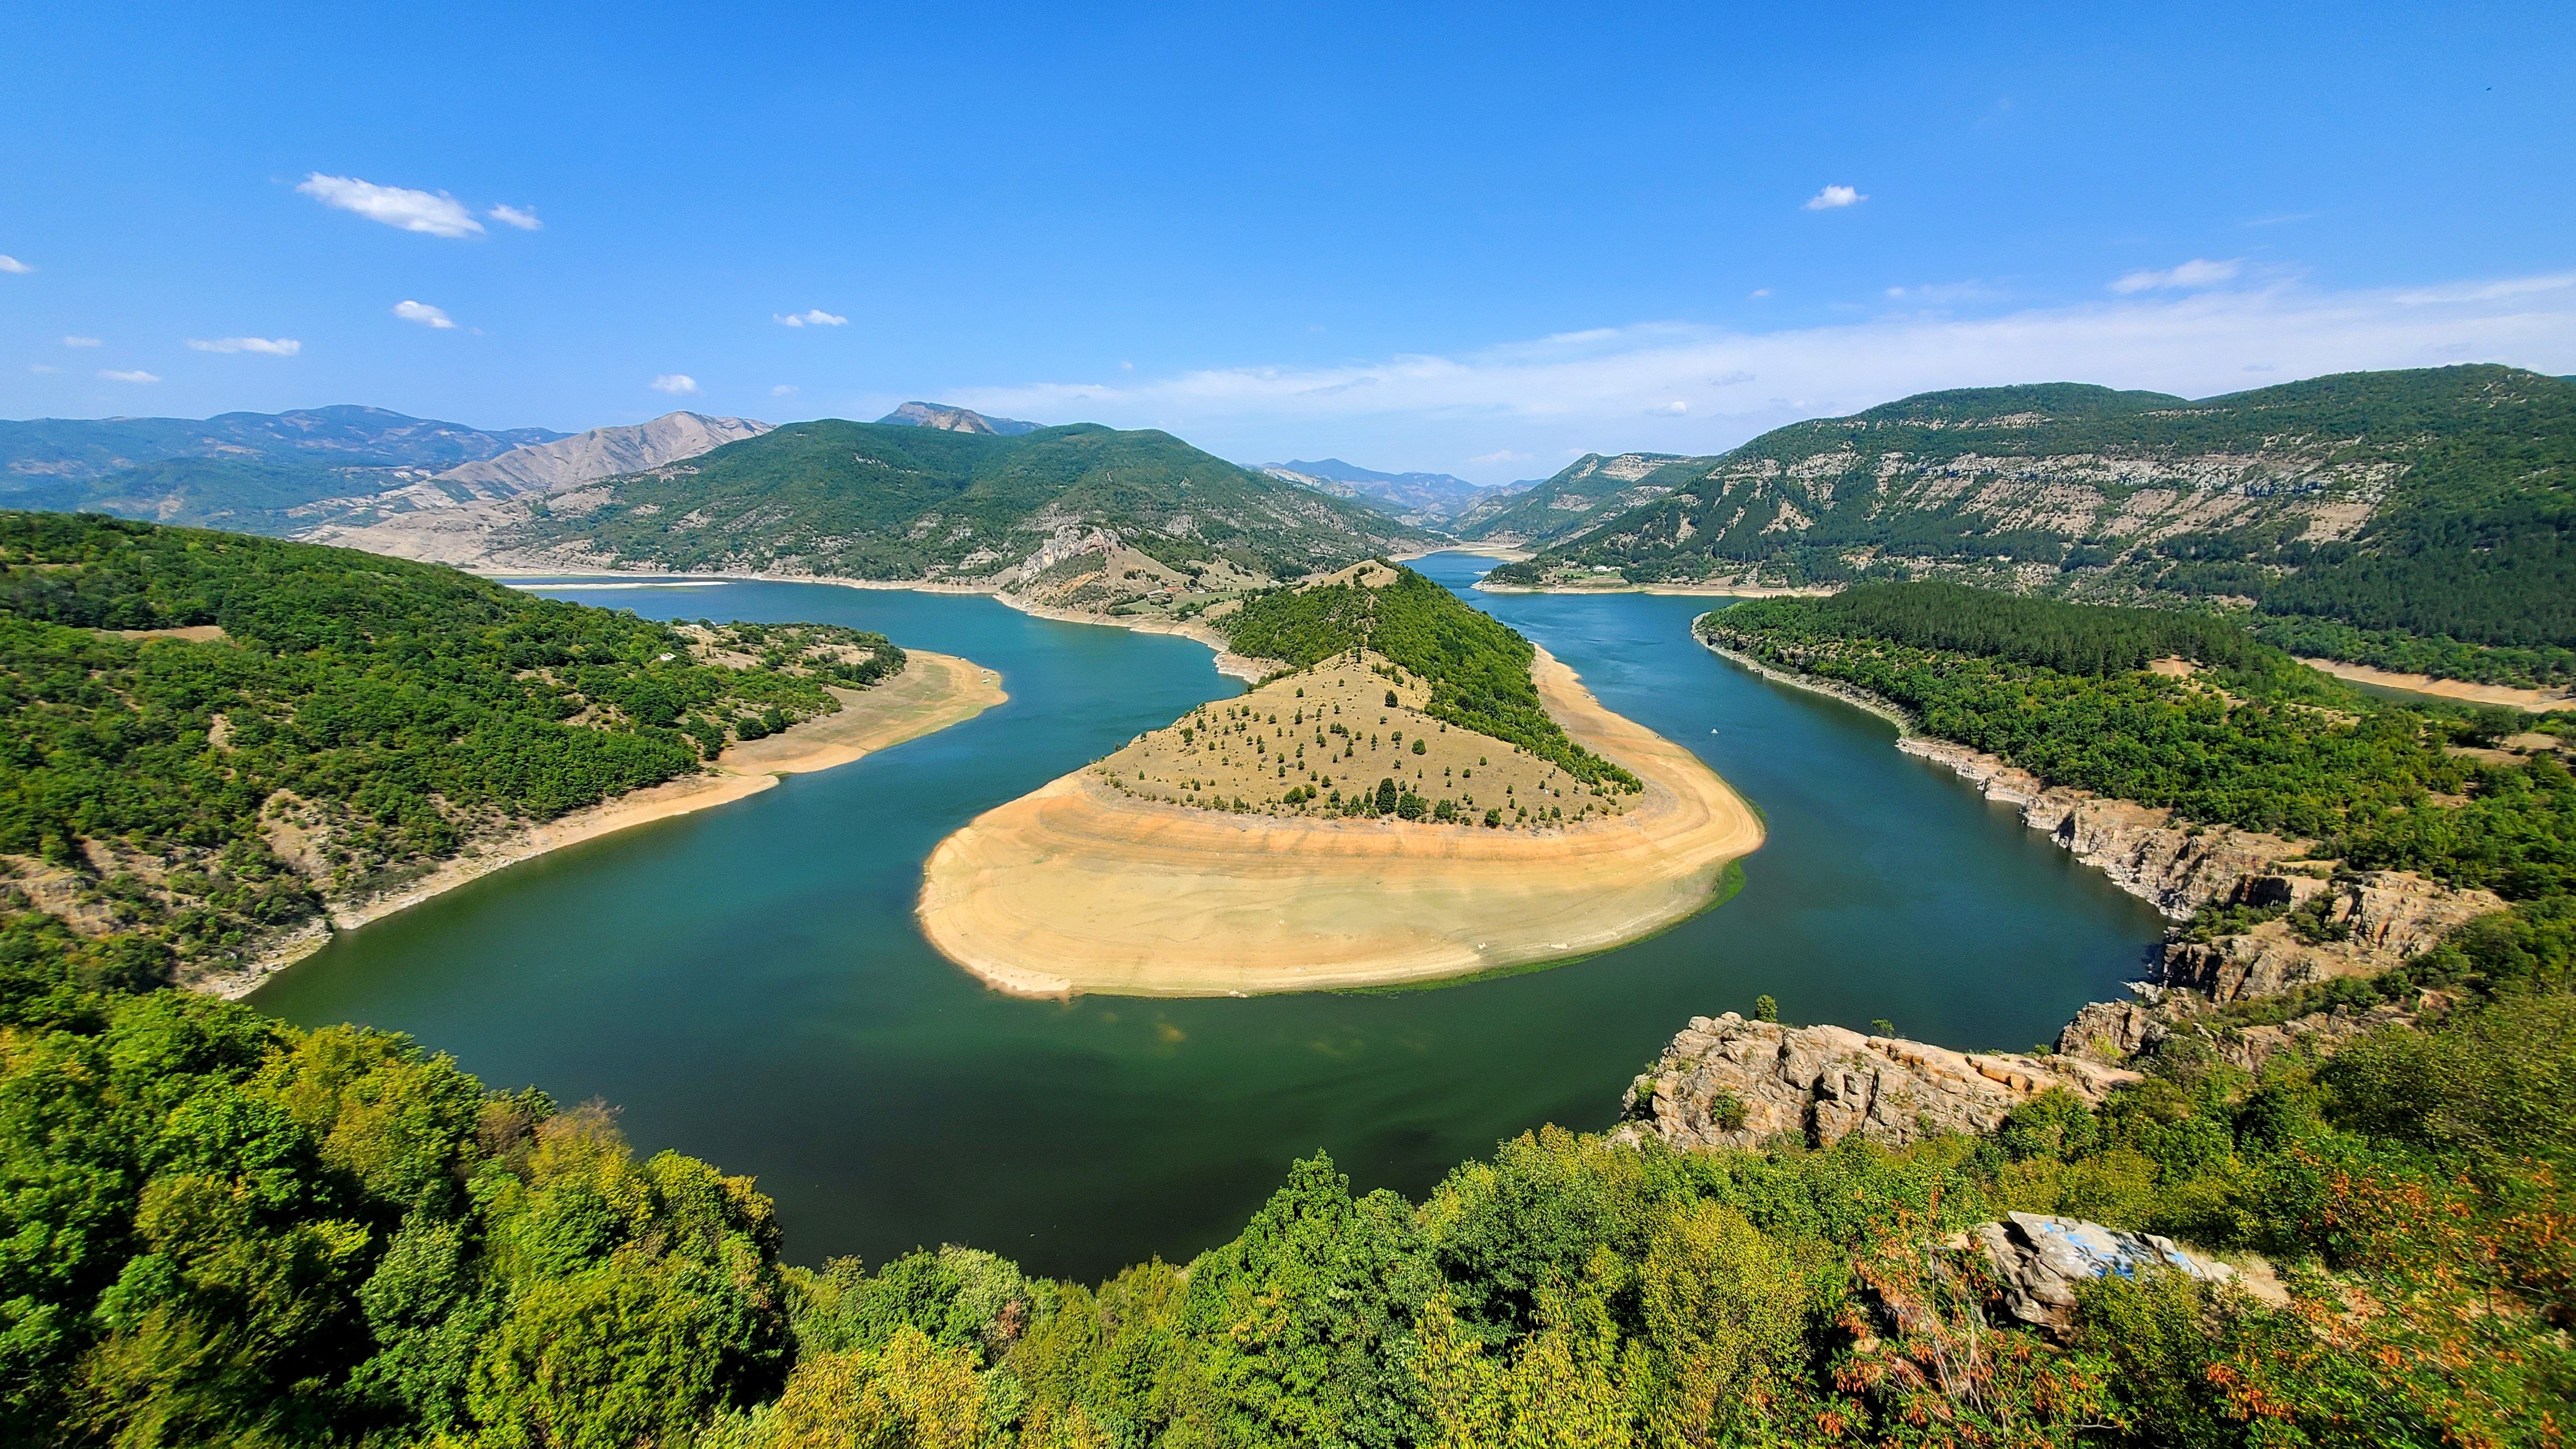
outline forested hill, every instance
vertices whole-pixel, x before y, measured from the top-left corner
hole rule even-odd
[[[1642,788],[1633,774],[1575,744],[1546,712],[1530,675],[1536,651],[1529,641],[1426,577],[1408,568],[1373,562],[1303,586],[1251,595],[1237,610],[1211,619],[1235,653],[1301,670],[1348,651],[1371,650],[1430,684],[1426,713],[1449,724],[1499,739],[1556,764],[1581,781],[1632,790]]]
[[[1630,581],[1827,584],[1934,573],[1998,587],[2173,606],[2252,603],[2267,638],[2304,652],[2473,677],[2556,681],[2576,674],[2576,384],[2515,369],[2485,365],[2329,377],[2200,401],[2066,384],[1925,394],[1855,415],[1782,427],[1720,457],[1665,463],[1639,482],[1671,491],[1613,515],[1598,515],[1529,562],[1496,570],[1496,582],[1599,580],[1604,569]]]
[[[582,558],[623,567],[815,574],[870,579],[956,581],[1027,589],[1098,572],[1111,554],[1127,561],[1083,605],[1105,609],[1157,589],[1226,588],[1300,578],[1428,537],[1361,506],[1323,496],[1208,455],[1165,433],[1073,424],[1008,436],[829,420],[786,426],[690,460],[556,499],[492,539],[496,552]]]
[[[14,911],[37,905],[74,926],[54,987],[100,974],[152,980],[231,967],[324,907],[405,879],[486,832],[549,817],[699,769],[726,744],[841,708],[825,686],[864,687],[902,668],[903,654],[878,635],[822,626],[675,628],[614,611],[534,598],[455,571],[330,548],[79,515],[0,513],[0,894]]]

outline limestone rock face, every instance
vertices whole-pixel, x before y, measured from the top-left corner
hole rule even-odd
[[[2229,827],[2190,828],[2172,824],[2171,812],[2069,788],[2047,786],[2036,776],[1994,757],[1951,742],[1910,735],[1898,743],[1900,750],[1945,766],[1977,786],[1987,798],[2021,806],[2025,825],[2044,832],[2086,864],[2102,870],[2116,884],[2176,919],[2187,918],[2202,905],[2228,898],[2248,876],[2268,873],[2273,862],[2305,853],[2303,843]]]
[[[2002,1286],[2006,1308],[2017,1320],[2035,1327],[2061,1330],[2071,1325],[2076,1307],[2076,1289],[2085,1283],[2109,1276],[2135,1278],[2144,1273],[2175,1272],[2216,1284],[2239,1281],[2234,1268],[2190,1252],[2163,1236],[2114,1230],[2080,1219],[2014,1212],[2005,1221],[1982,1223],[1968,1232],[1970,1243],[1986,1257]]]
[[[1632,1088],[1631,1104],[1644,1112],[1614,1135],[1634,1143],[1651,1134],[1678,1148],[1748,1147],[1786,1133],[1822,1147],[1856,1131],[1892,1146],[1952,1132],[1973,1134],[1993,1130],[2010,1110],[2049,1088],[2062,1086],[2098,1103],[2113,1086],[2138,1080],[2138,1074],[2072,1058],[1961,1053],[1914,1041],[1871,1036],[1832,1026],[1791,1028],[1730,1014],[1694,1019]]]
[[[2246,932],[2203,943],[2177,942],[2165,949],[2161,974],[2164,985],[2187,987],[2221,1003],[2280,994],[2299,986],[2340,977],[2377,975],[2432,947],[2445,933],[2474,918],[2505,909],[2505,903],[2491,892],[2450,888],[2409,872],[2371,872],[2330,882],[2283,882],[2294,894],[2276,899],[2263,898],[2270,882],[2260,877],[2249,883],[2250,904],[2308,903],[2323,895],[2322,940],[2304,939],[2287,920],[2268,921]]]

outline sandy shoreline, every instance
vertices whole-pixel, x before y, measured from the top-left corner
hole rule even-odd
[[[295,931],[270,952],[247,966],[188,982],[191,988],[232,1000],[251,993],[270,976],[317,950],[338,930],[355,929],[519,862],[629,828],[726,804],[772,788],[786,775],[829,769],[972,718],[1007,699],[997,673],[960,657],[915,650],[902,674],[870,691],[834,690],[844,709],[755,742],[731,746],[706,772],[638,790],[610,801],[472,843],[472,856],[459,855],[391,892],[356,902],[332,904],[327,921]]]
[[[1425,981],[1590,954],[1636,939],[1694,914],[1715,896],[1726,864],[1760,846],[1763,828],[1749,806],[1694,754],[1599,705],[1568,667],[1541,652],[1532,675],[1549,710],[1578,742],[1632,769],[1648,786],[1644,802],[1611,822],[1539,834],[1454,827],[1242,817],[1136,800],[1077,771],[981,816],[943,841],[927,863],[918,913],[931,944],[986,983],[1011,994],[1240,995]]]
[[[2468,703],[2506,706],[2533,713],[2576,709],[2576,699],[2567,692],[2465,682],[2418,674],[2399,673],[2370,666],[2322,658],[2300,657],[2300,663],[2350,681]]]

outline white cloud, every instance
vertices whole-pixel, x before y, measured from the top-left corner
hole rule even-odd
[[[300,351],[301,343],[295,339],[271,339],[255,337],[232,337],[215,339],[188,339],[186,345],[195,350],[216,353],[254,353],[281,356],[294,356]]]
[[[78,335],[66,335],[61,339],[64,346],[76,348],[87,348],[101,346],[101,338]]]
[[[2165,270],[2142,269],[2128,272],[2110,284],[2110,291],[2125,295],[2151,290],[2185,290],[2202,289],[2235,279],[2242,270],[2242,262],[2234,259],[2215,261],[2204,259],[2194,259]]]
[[[407,299],[396,304],[390,311],[399,318],[435,329],[452,329],[456,325],[442,309],[436,306]]]
[[[648,385],[654,390],[675,396],[695,394],[699,391],[699,386],[695,379],[685,374],[665,374],[656,376]]]
[[[774,385],[770,390],[770,396],[777,398],[784,398],[795,394],[800,390],[796,385],[786,384]]]
[[[1972,279],[1958,282],[1887,287],[1883,294],[1890,300],[1928,306],[1944,306],[1965,302],[1994,299],[2000,295],[1998,289],[1982,281]]]
[[[1770,332],[1660,322],[1572,333],[1447,355],[1400,355],[1334,367],[1236,366],[1165,375],[950,390],[946,400],[993,414],[1165,428],[1227,455],[1276,451],[1328,427],[1338,436],[1473,454],[1502,446],[1543,454],[1635,447],[1640,417],[1680,400],[1690,409],[1655,433],[1656,446],[1713,452],[1795,419],[1847,413],[1910,394],[1937,389],[2065,380],[2204,396],[2248,387],[2247,365],[2275,366],[2277,379],[2492,359],[2559,375],[2576,371],[2576,272],[2404,289],[2325,291],[2294,283],[2176,295],[2151,294],[1968,318],[1910,313]],[[1761,394],[1729,384],[1747,373],[1763,379]]]
[[[9,255],[0,254],[0,273],[15,274],[24,274],[33,272],[36,268]]]
[[[1687,400],[1673,400],[1649,410],[1651,415],[1664,416],[1686,416],[1690,410]]]
[[[838,327],[846,325],[848,319],[844,316],[831,314],[819,308],[812,308],[802,313],[794,314],[774,314],[774,320],[781,325],[793,328],[812,326],[825,327]]]
[[[519,208],[497,203],[484,213],[488,218],[521,230],[534,231],[543,229],[543,225],[533,208]]]
[[[30,364],[29,371],[33,373],[44,374],[58,373],[61,369],[56,366],[38,363],[40,364]]]
[[[1867,195],[1859,192],[1852,186],[1836,184],[1823,187],[1818,193],[1803,204],[1803,209],[1818,211],[1851,207],[1869,199]]]
[[[1465,460],[1468,465],[1484,465],[1528,461],[1532,455],[1506,448],[1469,458]]]
[[[336,209],[341,209],[399,229],[448,238],[460,238],[484,233],[482,225],[453,196],[405,188],[381,186],[362,180],[313,172],[295,190]]]
[[[1772,289],[1768,287],[1756,288],[1748,294],[1748,300],[1757,300],[1767,298],[1772,295]]]
[[[98,374],[100,378],[113,381],[136,384],[145,384],[158,383],[162,379],[146,371],[138,370],[117,370],[101,369]]]

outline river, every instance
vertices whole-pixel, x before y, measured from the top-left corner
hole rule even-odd
[[[924,857],[955,826],[1240,685],[1215,674],[1207,648],[1181,639],[1031,618],[985,598],[777,583],[562,590],[560,596],[660,617],[849,623],[998,669],[1011,701],[966,724],[733,804],[538,857],[337,939],[253,996],[258,1007],[305,1025],[354,1021],[410,1033],[500,1088],[534,1083],[565,1103],[604,1098],[642,1151],[673,1148],[758,1179],[780,1208],[788,1257],[803,1263],[951,1242],[989,1248],[1042,1273],[1095,1279],[1150,1256],[1181,1260],[1232,1235],[1298,1156],[1326,1149],[1359,1189],[1390,1187],[1418,1198],[1449,1168],[1541,1123],[1605,1129],[1627,1082],[1692,1015],[1742,1010],[1769,992],[1790,1021],[1891,1022],[1904,1034],[1956,1046],[2025,1049],[2138,973],[2161,920],[1947,773],[1892,749],[1893,728],[1857,709],[1761,679],[1705,652],[1687,627],[1714,600],[1638,595],[1483,595],[1469,587],[1489,561],[1453,552],[1414,565],[1557,654],[1608,706],[1694,748],[1764,811],[1771,834],[1733,900],[1653,939],[1561,968],[1431,990],[1198,1001],[1022,1001],[989,993],[926,946],[911,915]]]

